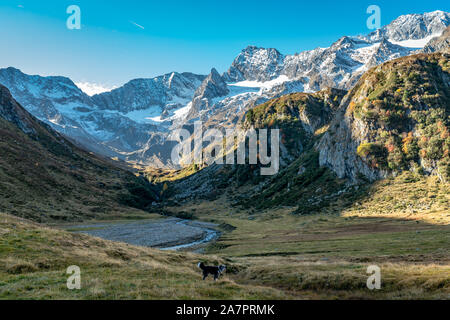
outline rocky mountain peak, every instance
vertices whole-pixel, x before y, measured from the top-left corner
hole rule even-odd
[[[342,37],[331,46],[335,48],[352,47],[355,43],[355,42],[352,38],[347,36],[344,36]]]
[[[197,116],[199,112],[209,109],[211,105],[211,100],[215,98],[226,96],[230,91],[223,77],[219,74],[215,68],[212,68],[211,72],[205,79],[196,91],[194,97],[192,101],[192,106],[188,118],[192,118]]]
[[[168,107],[172,110],[175,107],[181,107],[188,103],[192,98],[196,89],[204,78],[204,76],[190,73],[181,73],[173,72],[158,77],[146,79],[135,79],[130,81],[123,86],[114,90],[96,95],[92,97],[93,101],[102,109],[111,110],[116,110],[125,113],[152,108],[159,108],[159,115]]]
[[[406,48],[393,44],[385,38],[382,38],[381,42],[377,46],[369,60],[366,67],[370,68],[376,66],[386,61],[401,57],[410,54],[413,50]]]
[[[31,123],[29,115],[24,109],[20,107],[18,103],[15,101],[10,92],[6,87],[0,85],[0,117],[14,124],[21,129],[24,133],[29,134],[34,134],[35,132]]]
[[[227,72],[223,75],[227,82],[235,82],[247,80],[258,81],[262,82],[272,80],[278,76],[283,67],[284,57],[279,51],[273,48],[262,48],[254,46],[248,46],[238,55]]]
[[[393,41],[416,40],[425,38],[434,35],[440,35],[450,23],[450,13],[439,11],[432,12],[421,14],[410,14],[401,16],[388,25],[368,35],[368,39],[372,41],[379,41],[384,37]]]
[[[37,90],[39,90],[40,94],[51,95],[55,98],[58,98],[57,93],[64,91],[64,93],[70,94],[78,97],[86,101],[90,98],[80,90],[70,78],[59,76],[48,76],[44,77],[36,75],[27,75],[20,70],[13,67],[7,67],[9,68],[0,69],[0,83],[10,83],[16,85],[15,89],[35,95]]]
[[[226,83],[222,77],[215,68],[212,68],[211,72],[203,82],[201,86],[196,90],[194,98],[200,96],[203,98],[209,98],[220,97],[226,95],[229,91],[227,87]]]

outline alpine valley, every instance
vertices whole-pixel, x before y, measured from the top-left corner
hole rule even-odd
[[[174,72],[148,79],[135,79],[111,91],[88,96],[68,77],[28,75],[13,67],[0,69],[0,299],[378,299],[450,299],[450,12],[436,11],[428,13],[404,15],[368,35],[344,36],[329,46],[286,56],[275,49],[250,46],[242,50],[222,75],[214,67],[208,75]],[[171,133],[180,128],[187,129],[192,138],[196,121],[200,120],[204,129],[230,129],[245,133],[254,129],[278,129],[280,134],[280,166],[275,176],[260,175],[261,164],[194,163],[180,166],[170,160],[174,144]],[[66,268],[75,265],[82,269],[82,287],[78,290],[68,290]],[[381,290],[368,290],[368,266],[378,266],[382,272]],[[227,266],[207,269],[224,271],[217,282],[202,278],[199,261],[209,266]],[[203,151],[208,151],[212,145],[203,145]]]

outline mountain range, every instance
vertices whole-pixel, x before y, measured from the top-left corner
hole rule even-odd
[[[87,149],[108,157],[114,157],[131,162],[158,167],[174,167],[169,155],[175,142],[168,140],[171,130],[181,127],[190,128],[194,120],[201,120],[209,127],[235,126],[248,109],[283,95],[296,92],[316,92],[330,87],[346,90],[351,89],[365,72],[371,68],[390,60],[424,51],[430,52],[440,50],[442,46],[433,45],[450,24],[450,14],[441,10],[429,13],[406,15],[400,17],[385,27],[364,36],[344,36],[327,48],[320,48],[291,55],[285,55],[272,48],[247,47],[237,56],[228,70],[221,75],[213,68],[209,76],[175,72],[149,79],[135,79],[112,91],[90,96],[81,91],[70,79],[63,77],[44,77],[26,74],[12,67],[0,70],[0,83],[9,89],[16,100],[33,115],[67,137],[73,142]]]

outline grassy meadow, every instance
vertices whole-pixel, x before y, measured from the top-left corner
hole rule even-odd
[[[218,223],[222,233],[221,238],[208,246],[203,254],[187,252],[169,252],[108,241],[41,225],[24,219],[5,214],[0,214],[0,299],[450,299],[450,216],[448,208],[448,186],[434,178],[418,181],[412,181],[401,177],[376,183],[363,202],[344,207],[336,206],[336,211],[307,215],[297,215],[295,207],[281,207],[255,212],[230,206],[225,195],[212,202],[200,201],[166,209],[174,214],[180,211],[193,212],[198,219]],[[203,281],[196,265],[199,260],[212,264],[223,263],[229,267],[225,276],[215,283],[210,279]],[[382,285],[381,290],[370,291],[366,286],[368,276],[366,272],[368,265],[378,265],[381,269]],[[68,290],[66,268],[77,264],[81,269],[81,290]],[[216,208],[213,215],[210,207]]]

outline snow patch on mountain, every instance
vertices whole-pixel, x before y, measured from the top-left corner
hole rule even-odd
[[[425,47],[433,38],[441,36],[442,33],[438,33],[426,37],[422,39],[405,40],[401,41],[389,41],[392,43],[403,47],[420,49]]]
[[[259,89],[265,88],[267,89],[285,82],[291,80],[285,75],[281,75],[275,79],[263,82],[258,81],[246,80],[234,83],[227,84],[230,86],[245,88],[261,88]]]

